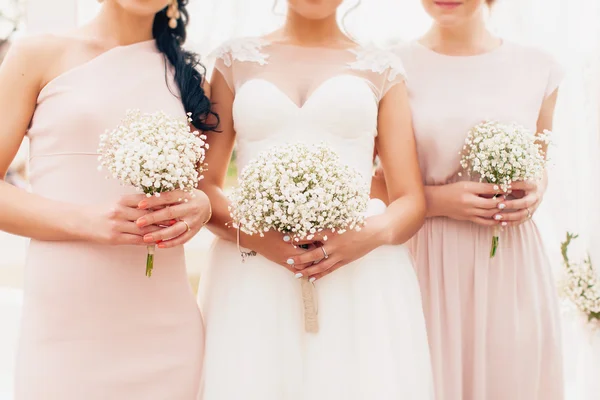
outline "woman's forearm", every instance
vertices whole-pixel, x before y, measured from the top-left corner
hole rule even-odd
[[[210,199],[212,208],[212,216],[207,226],[212,233],[221,238],[230,242],[237,243],[238,237],[237,229],[233,228],[232,219],[229,210],[229,200],[221,188],[215,185],[205,185],[202,189]],[[256,251],[255,245],[256,240],[260,240],[259,234],[251,236],[240,232],[240,246]]]
[[[403,244],[416,234],[423,224],[425,218],[426,210],[425,203],[421,195],[416,194],[403,196],[397,199],[390,204],[384,214],[375,217],[383,228],[382,232],[384,236],[383,243],[392,245]]]
[[[443,186],[437,185],[433,186],[425,186],[424,190],[425,194],[426,204],[426,218],[429,218],[446,216],[444,207],[445,203],[443,199]]]
[[[212,217],[206,227],[214,234],[228,241],[236,241],[236,233],[231,224],[232,220],[229,211],[229,201],[221,188],[214,185],[205,185],[201,188],[208,197],[210,201],[212,209]]]
[[[50,200],[15,187],[0,179],[0,226],[0,230],[16,235],[47,241],[60,241],[81,240],[85,239],[84,229],[85,219],[82,210],[70,204]]]

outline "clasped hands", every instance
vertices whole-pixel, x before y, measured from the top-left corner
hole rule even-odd
[[[147,197],[143,194],[127,195],[121,197],[117,204],[112,207],[107,211],[93,214],[92,223],[88,224],[93,231],[91,235],[96,242],[113,245],[156,245],[160,248],[168,248],[182,245],[191,239],[208,221],[211,215],[210,203],[206,195],[199,190],[192,194],[177,190],[163,193],[158,197]]]

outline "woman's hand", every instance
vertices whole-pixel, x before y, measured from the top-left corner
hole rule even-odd
[[[263,238],[258,235],[249,236],[243,234],[240,246],[250,248],[262,256],[284,267],[295,274],[299,273],[296,267],[308,267],[313,263],[307,263],[303,265],[292,266],[287,262],[290,257],[294,257],[302,255],[316,248],[316,245],[312,242],[304,242],[292,244],[290,236],[273,231],[265,233]]]
[[[497,185],[467,181],[462,181],[440,186],[428,186],[426,190],[426,195],[429,208],[430,206],[429,216],[445,216],[457,220],[470,221],[483,226],[493,226],[498,225],[499,221],[493,219],[498,212],[506,207],[503,202],[503,196],[494,197],[501,193]]]
[[[503,211],[496,214],[494,218],[500,222],[502,226],[509,226],[522,224],[531,218],[541,203],[545,190],[544,184],[535,182],[514,182],[511,186],[511,195],[517,198],[510,200],[506,200],[501,203]]]
[[[145,245],[143,239],[144,235],[157,231],[160,227],[152,225],[148,225],[140,228],[135,222],[140,218],[144,217],[148,211],[138,209],[139,202],[146,198],[144,194],[137,195],[127,195],[122,197],[117,204],[107,210],[99,212],[97,206],[84,209],[84,218],[86,222],[82,224],[85,228],[83,238],[97,243],[111,245]]]
[[[291,255],[286,262],[297,271],[296,278],[307,277],[312,282],[325,276],[339,268],[361,258],[375,249],[386,243],[382,235],[385,230],[385,222],[381,215],[368,219],[367,224],[364,228],[359,231],[352,230],[341,234],[330,234],[322,233],[313,239],[317,247],[300,255]],[[327,236],[327,240],[325,240],[324,236]]]
[[[147,244],[157,244],[159,248],[168,248],[178,246],[187,242],[206,225],[212,214],[209,198],[201,191],[195,191],[194,196],[180,190],[162,193],[160,197],[146,197],[138,202],[137,207],[142,210],[147,210],[151,212],[139,217],[136,222],[137,226],[141,228],[157,224],[162,224],[165,220],[169,226],[145,235],[143,241]]]

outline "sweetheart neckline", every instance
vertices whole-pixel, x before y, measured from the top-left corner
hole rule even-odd
[[[237,91],[236,98],[237,98],[239,94],[249,83],[256,82],[262,82],[266,83],[275,89],[286,98],[289,103],[294,106],[297,111],[301,111],[305,109],[317,94],[326,86],[333,81],[344,78],[351,78],[357,80],[368,87],[369,86],[366,80],[360,77],[350,74],[341,74],[326,79],[316,86],[314,90],[307,96],[305,101],[300,105],[294,101],[283,90],[270,80],[262,78],[253,78],[243,83]]]

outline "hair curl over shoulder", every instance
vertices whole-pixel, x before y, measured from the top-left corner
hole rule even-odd
[[[174,69],[174,79],[179,89],[182,103],[187,113],[191,113],[192,124],[198,129],[204,131],[216,130],[218,123],[218,116],[212,111],[211,104],[203,88],[206,70],[200,63],[198,55],[192,52],[185,50],[182,46],[186,39],[186,28],[189,21],[189,15],[186,9],[188,0],[178,0],[180,15],[177,27],[173,29],[169,27],[169,19],[167,15],[167,7],[156,14],[153,25],[153,34],[157,47],[165,56]]]

